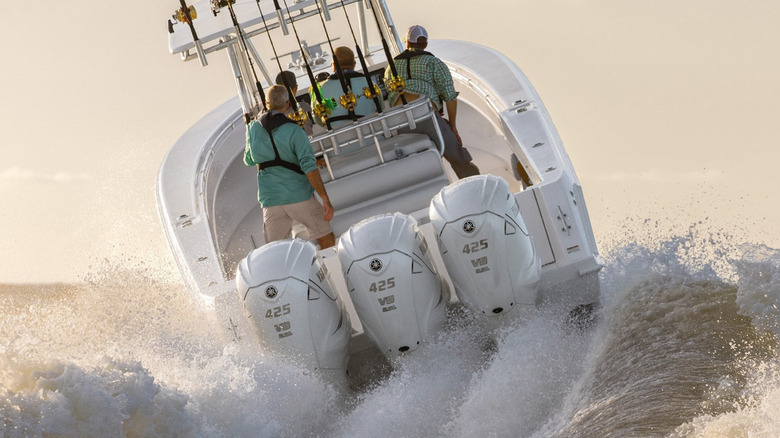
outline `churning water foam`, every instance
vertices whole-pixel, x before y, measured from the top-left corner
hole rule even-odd
[[[346,394],[324,385],[312,375],[229,339],[228,329],[207,324],[188,300],[182,285],[161,279],[153,268],[105,265],[79,284],[0,286],[0,437],[53,436],[171,436],[474,437],[564,437],[635,436],[710,437],[780,436],[780,357],[777,350],[780,325],[780,251],[756,244],[735,245],[728,237],[693,227],[687,235],[629,244],[619,241],[606,250],[602,302],[597,324],[583,332],[567,326],[559,309],[542,309],[528,321],[487,336],[464,312],[453,312],[447,327],[427,348],[396,363],[372,384]]]

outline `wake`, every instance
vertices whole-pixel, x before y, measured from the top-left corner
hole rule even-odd
[[[461,309],[451,309],[446,328],[425,349],[400,361],[365,364],[368,379],[345,393],[323,384],[313,375],[256,350],[244,342],[233,342],[229,329],[202,321],[180,284],[158,276],[155,270],[106,265],[78,284],[0,287],[0,337],[9,340],[0,347],[0,415],[5,436],[55,435],[62,436],[376,436],[383,437],[482,436],[569,437],[637,434],[643,436],[744,436],[745,431],[770,436],[780,433],[780,368],[777,351],[780,322],[780,251],[760,245],[737,245],[693,228],[690,234],[638,244],[615,245],[605,256],[604,290],[597,323],[587,331],[571,329],[562,309],[542,308],[529,319],[496,332],[487,331]]]

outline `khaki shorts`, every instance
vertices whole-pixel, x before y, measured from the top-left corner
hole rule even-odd
[[[306,227],[310,239],[317,239],[326,236],[332,232],[329,222],[324,220],[324,210],[322,206],[313,195],[309,200],[297,203],[263,208],[263,230],[266,243],[291,237],[293,220],[300,223]]]

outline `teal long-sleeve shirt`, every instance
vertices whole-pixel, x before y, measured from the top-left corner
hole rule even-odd
[[[367,87],[367,81],[363,75],[349,78],[351,89],[356,97],[356,105],[354,109],[355,114],[359,117],[363,117],[378,112],[373,99],[368,98],[363,94],[363,90]],[[332,98],[339,103],[341,95],[345,94],[338,78],[331,78],[321,83],[320,88],[323,98]],[[345,116],[348,114],[348,110],[339,104],[333,109],[329,117]],[[332,122],[330,127],[335,128],[351,123],[351,121],[345,120]],[[314,90],[310,87],[310,96],[312,102],[317,102]],[[353,70],[345,70],[345,74],[352,75],[356,74]],[[318,118],[317,123],[323,125],[322,121]]]
[[[257,176],[258,188],[258,200],[262,207],[268,207],[302,202],[310,199],[314,191],[306,176],[280,166],[273,166],[259,171]],[[316,163],[311,144],[303,129],[292,123],[281,125],[272,131],[277,148],[281,159],[298,165],[305,174],[318,169]],[[275,156],[271,142],[267,132],[258,121],[252,121],[247,127],[244,160],[245,165],[254,166],[265,161],[273,160]]]

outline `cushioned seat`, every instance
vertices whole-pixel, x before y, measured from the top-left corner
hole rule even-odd
[[[330,167],[336,179],[382,164],[376,145],[372,143],[351,153],[329,157]],[[379,142],[383,160],[387,162],[397,159],[396,150],[402,151],[402,155],[406,156],[436,147],[426,135],[409,133],[397,135]],[[322,168],[320,170],[323,182],[331,181],[330,175],[326,169]]]
[[[362,219],[378,214],[394,212],[410,213],[428,207],[431,198],[450,182],[437,149],[428,148],[420,152],[413,153],[400,159],[393,159],[381,164],[337,179],[325,184],[331,203],[334,208],[334,217],[330,224],[337,236]]]
[[[326,168],[320,168],[320,173],[335,211],[331,226],[337,236],[362,219],[384,213],[400,212],[409,214],[428,207],[431,198],[450,182],[441,159],[442,141],[430,100],[418,100],[406,106],[395,108],[382,114],[364,118],[354,124],[336,129],[332,132],[311,139],[316,155],[326,154],[332,174]],[[293,230],[294,235],[303,237],[304,230],[297,224]],[[378,149],[375,139],[380,139]]]

